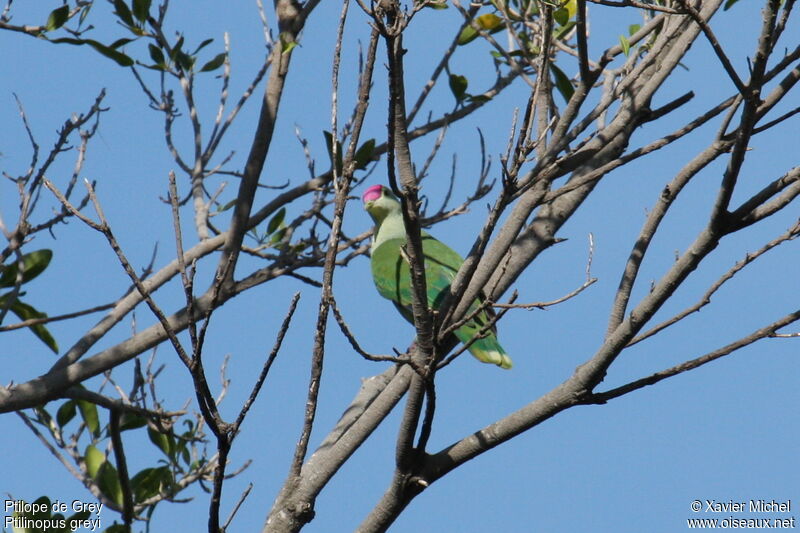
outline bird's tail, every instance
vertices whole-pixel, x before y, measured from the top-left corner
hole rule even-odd
[[[470,345],[468,349],[472,355],[482,362],[493,364],[505,369],[510,369],[513,365],[512,361],[504,349],[499,343],[495,334],[491,332],[487,337],[477,339]],[[479,333],[480,328],[476,327],[472,327],[468,324],[455,332],[456,336],[462,343],[466,344],[470,342],[475,335]]]

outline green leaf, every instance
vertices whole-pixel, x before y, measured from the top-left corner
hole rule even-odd
[[[121,38],[108,45],[109,48],[116,50],[122,46],[129,43],[134,41],[134,39],[128,38]]]
[[[201,68],[200,72],[207,72],[215,70],[222,66],[227,56],[225,52],[219,54],[209,61]]]
[[[269,221],[267,230],[267,234],[271,234],[275,232],[278,228],[282,227],[284,220],[286,212],[285,207],[282,207]]]
[[[738,2],[738,0],[727,0],[724,5],[723,8],[725,11],[731,8],[732,6]]]
[[[65,4],[51,12],[48,17],[45,27],[47,31],[52,31],[57,29],[64,25],[69,18],[69,6]]]
[[[120,421],[120,431],[124,431],[128,430],[137,429],[146,425],[147,421],[145,417],[132,413],[126,412],[122,414]]]
[[[79,523],[84,520],[89,519],[91,516],[92,512],[87,510],[88,511],[82,511],[75,513],[66,519],[66,523],[69,525],[71,523]],[[65,528],[63,531],[66,533],[71,533],[69,529]],[[48,530],[48,533],[52,533],[52,530]]]
[[[107,461],[100,465],[96,478],[100,491],[120,506],[123,504],[123,499],[121,486],[118,474],[116,468],[109,462]]]
[[[297,42],[291,34],[287,32],[281,32],[279,36],[280,37],[281,47],[282,54],[287,54],[291,52],[298,44]]]
[[[195,58],[185,53],[186,52],[179,51],[175,56],[175,61],[184,71],[188,72],[192,70],[195,62]]]
[[[479,34],[477,30],[470,25],[464,27],[458,37],[457,41],[457,45],[462,46],[472,41],[477,38]]]
[[[287,230],[288,229],[284,227],[275,232],[270,239],[270,246],[274,246],[281,241],[282,241],[285,236]]]
[[[180,53],[184,42],[184,38],[182,35],[178,40],[175,45],[172,49],[170,56],[171,61],[175,61],[178,53]]]
[[[150,65],[142,63],[137,61],[137,64],[147,69],[156,71],[163,72],[167,71],[168,69],[166,64],[154,64]]]
[[[106,462],[105,455],[101,452],[93,445],[89,444],[87,447],[83,458],[86,465],[87,471],[90,477],[95,478],[102,464]]]
[[[202,50],[205,47],[213,42],[214,40],[213,38],[209,38],[200,43],[201,44],[196,48],[192,54],[193,55],[197,55],[201,49]]]
[[[554,30],[553,35],[556,40],[561,40],[565,35],[571,31],[573,27],[577,24],[577,20],[570,20],[564,25],[560,26]]]
[[[628,26],[629,34],[629,35],[633,35],[641,29],[641,25],[639,24],[633,24]]]
[[[504,28],[503,19],[492,13],[486,13],[475,18],[473,22],[479,28],[486,31],[491,34],[501,31]],[[471,24],[463,29],[459,35],[457,42],[458,45],[464,45],[474,40],[479,34],[478,30]]]
[[[468,79],[463,76],[455,74],[450,74],[449,79],[449,84],[451,91],[455,97],[458,103],[464,99],[468,85]]]
[[[485,30],[491,33],[495,33],[503,29],[503,19],[499,17],[493,13],[487,13],[476,17],[475,21],[481,29]]]
[[[623,52],[626,57],[629,55],[630,49],[630,43],[627,38],[623,35],[620,35],[619,39],[621,47]]]
[[[365,141],[357,150],[354,157],[355,166],[357,170],[364,170],[370,162],[372,160],[376,143],[375,138]]]
[[[287,54],[291,52],[298,44],[295,40],[290,42],[285,43],[282,47],[282,54]]]
[[[235,197],[234,199],[221,206],[218,210],[218,212],[223,212],[228,210],[234,206],[236,205],[237,200]]]
[[[156,65],[166,65],[165,57],[161,49],[153,44],[151,42],[148,46],[149,53],[151,58]]]
[[[24,518],[33,522],[51,519],[51,502],[48,497],[43,496],[34,501],[36,511],[20,512],[13,512],[13,517],[20,518]],[[31,527],[18,527],[11,520],[12,530],[15,533],[39,533],[43,529],[35,529]],[[57,529],[47,529],[48,533],[53,532],[61,533],[62,529]]]
[[[100,433],[100,429],[98,411],[96,405],[85,400],[75,400],[80,411],[83,420],[87,427],[94,437],[99,437]]]
[[[130,484],[134,497],[136,503],[143,501],[156,495],[172,484],[172,476],[168,467],[164,466],[156,468],[147,468],[140,471],[131,479]]]
[[[187,449],[187,440],[179,436],[176,440],[175,455],[176,459],[183,459],[188,465],[189,461],[187,459],[188,450]]]
[[[30,305],[16,299],[8,308],[22,320],[27,320],[39,318],[46,318],[47,314],[38,311]],[[29,329],[55,353],[58,353],[58,346],[56,341],[43,324],[29,325]],[[5,305],[5,301],[9,293],[0,297],[0,306]]]
[[[90,46],[103,55],[113,60],[122,66],[131,66],[135,63],[129,56],[97,41],[90,39],[59,38],[51,40],[52,43],[63,43],[77,45],[88,45]]]
[[[156,445],[167,457],[172,457],[172,449],[174,448],[174,444],[169,436],[158,431],[151,427],[148,427],[148,435],[152,443]]]
[[[127,5],[123,0],[112,0],[115,8],[115,13],[120,20],[124,23],[129,26],[134,26],[134,20],[131,11]]]
[[[134,60],[125,54],[103,44],[93,40],[87,40],[86,42],[99,53],[113,60],[121,66],[125,66],[126,67],[134,65]]]
[[[60,406],[57,412],[56,419],[58,425],[62,428],[74,418],[76,414],[76,406],[75,401],[69,400]]]
[[[48,249],[42,249],[22,255],[22,264],[23,270],[21,278],[21,284],[26,283],[41,274],[48,266],[52,258],[52,251]],[[15,286],[19,270],[19,262],[15,261],[7,265],[0,266],[0,271],[2,271],[2,276],[0,276],[0,287],[10,287]]]
[[[563,71],[554,64],[550,63],[550,68],[555,80],[555,86],[566,102],[569,102],[574,92],[574,88],[570,80]]]
[[[188,449],[184,443],[180,451],[181,452],[181,456],[184,462],[187,466],[190,465],[191,461],[191,455]]]
[[[146,22],[151,4],[151,0],[133,0],[132,4],[133,10],[133,15],[142,23]]]
[[[47,509],[51,509],[51,503],[50,499],[46,496],[41,496],[33,503],[36,503],[40,508],[43,506],[47,507]]]
[[[560,2],[560,6],[559,12],[562,8],[566,13],[568,20],[574,18],[577,14],[578,7],[577,0],[565,0]]]
[[[553,12],[553,17],[556,22],[561,26],[565,25],[569,22],[570,16],[568,10],[564,8],[560,8]]]

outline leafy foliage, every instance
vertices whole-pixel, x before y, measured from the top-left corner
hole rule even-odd
[[[122,432],[136,431],[145,428],[150,441],[159,452],[160,458],[155,465],[146,467],[131,475],[126,484],[130,487],[132,503],[138,514],[151,514],[156,505],[165,499],[171,499],[186,486],[181,479],[202,478],[207,476],[208,462],[196,445],[204,439],[195,423],[188,419],[183,420],[184,431],[176,433],[174,426],[167,428],[160,422],[135,413],[125,412],[120,418],[118,439],[122,442]],[[82,399],[74,400],[70,399],[60,404],[54,418],[45,406],[34,408],[31,420],[45,429],[55,447],[69,449],[69,455],[77,457],[78,466],[84,468],[87,476],[113,509],[121,509],[124,503],[123,485],[120,472],[113,462],[117,452],[112,444],[113,430],[109,422],[101,423],[101,419],[106,419],[111,414],[106,410],[106,416],[102,416],[96,404]],[[81,414],[79,426],[74,424],[77,412]],[[74,433],[69,439],[65,438],[68,432]],[[80,450],[81,442],[85,443]]]
[[[46,35],[42,35],[54,44],[69,44],[77,46],[88,46],[123,67],[128,67],[138,64],[150,69],[168,72],[179,77],[186,74],[192,74],[197,63],[199,51],[214,40],[206,39],[191,53],[184,50],[184,36],[178,35],[174,43],[168,41],[155,18],[151,17],[152,0],[131,0],[130,5],[123,0],[112,0],[115,15],[121,25],[131,36],[119,38],[111,42],[105,43],[97,40],[79,37],[84,31],[79,27],[71,30],[72,37],[51,38]],[[52,32],[61,28],[70,20],[70,10],[66,4],[51,12],[44,27],[46,32]],[[141,39],[148,40],[147,47],[150,63],[137,60],[122,48]],[[221,52],[205,62],[198,72],[213,72],[222,66],[227,58],[227,52]],[[89,3],[80,9],[79,25],[84,22],[93,4]]]
[[[49,265],[53,255],[50,249],[42,249],[23,255],[20,261],[15,261],[5,265],[0,265],[0,287],[5,288],[18,287],[31,281],[41,274]],[[0,295],[0,310],[7,309],[24,321],[48,318],[47,314],[39,311],[31,305],[18,299],[25,293],[13,289]],[[46,345],[54,352],[58,354],[58,345],[54,338],[43,324],[39,323],[28,326],[31,331]]]

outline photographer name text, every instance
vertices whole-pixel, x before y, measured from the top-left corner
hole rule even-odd
[[[712,513],[739,513],[743,512],[758,513],[787,513],[791,512],[791,500],[782,501],[758,499],[753,499],[746,501],[736,501],[732,500],[724,501],[710,500],[706,499],[702,505],[695,505],[700,501],[696,499],[693,505],[693,510],[696,512],[702,511]]]

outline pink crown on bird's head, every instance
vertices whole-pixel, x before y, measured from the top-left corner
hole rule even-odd
[[[382,185],[373,185],[366,189],[362,196],[362,200],[364,203],[372,201],[377,199],[381,197],[382,193],[383,187]]]

